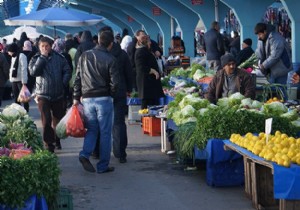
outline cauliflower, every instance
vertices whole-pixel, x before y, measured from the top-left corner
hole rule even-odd
[[[2,112],[3,115],[9,117],[14,117],[23,116],[27,114],[26,110],[20,105],[15,103],[14,103],[10,105],[5,107]]]

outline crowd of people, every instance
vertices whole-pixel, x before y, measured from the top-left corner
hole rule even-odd
[[[34,96],[40,112],[42,124],[42,135],[46,150],[53,152],[57,149],[62,149],[60,141],[55,132],[55,127],[64,116],[68,108],[83,103],[84,111],[84,120],[87,132],[84,138],[83,147],[79,154],[79,160],[86,171],[102,173],[114,171],[113,167],[109,166],[111,150],[120,163],[127,163],[127,157],[126,149],[128,143],[125,119],[127,111],[127,98],[135,90],[142,102],[140,109],[144,109],[151,105],[159,105],[159,100],[164,94],[160,80],[161,72],[157,61],[163,54],[158,44],[147,35],[145,31],[139,29],[132,38],[128,34],[128,30],[124,29],[122,36],[118,33],[114,35],[112,28],[108,26],[103,26],[95,36],[89,30],[79,32],[77,36],[66,34],[64,38],[57,37],[53,40],[48,37],[40,36],[34,44],[23,31],[21,38],[8,45],[3,39],[0,56],[0,106],[6,81],[9,80],[12,84],[12,91],[15,103],[19,103],[18,96],[23,88],[27,88]],[[207,67],[215,70],[216,74],[210,84],[205,97],[212,103],[217,103],[218,99],[239,92],[249,98],[255,99],[255,84],[250,73],[236,67],[255,53],[259,60],[259,67],[271,83],[286,84],[288,73],[292,68],[289,46],[283,37],[271,27],[263,23],[258,23],[253,29],[258,38],[257,50],[252,50],[252,40],[248,38],[244,39],[240,48],[240,37],[237,32],[233,32],[231,42],[220,34],[220,27],[218,22],[214,21],[208,31],[203,34],[203,48],[207,62]],[[298,83],[300,79],[300,70],[292,76],[292,82]],[[95,168],[89,160],[91,156],[100,159]],[[28,113],[30,110],[28,102],[22,104]]]
[[[122,37],[118,34],[114,35],[112,28],[108,26],[104,26],[99,30],[98,34],[93,36],[90,30],[79,32],[77,37],[67,33],[64,38],[57,37],[53,40],[45,36],[41,36],[34,42],[28,38],[26,32],[22,33],[19,40],[14,39],[13,43],[7,44],[3,42],[1,46],[0,61],[1,72],[0,77],[0,99],[3,95],[5,85],[8,80],[12,83],[12,94],[14,102],[24,106],[25,110],[29,112],[29,101],[22,103],[17,99],[23,88],[27,88],[38,105],[42,124],[42,136],[45,147],[49,152],[53,152],[57,149],[62,149],[60,141],[55,132],[56,126],[65,115],[68,108],[82,103],[84,108],[84,121],[87,129],[82,150],[79,154],[79,160],[86,171],[102,173],[114,171],[114,168],[109,166],[111,149],[120,163],[127,163],[126,147],[128,142],[127,137],[127,130],[125,119],[127,112],[127,98],[133,91],[137,91],[142,101],[142,107],[159,104],[159,98],[163,96],[163,92],[160,80],[161,75],[155,58],[162,56],[162,52],[155,41],[151,40],[144,30],[139,30],[133,38],[128,35],[128,31],[124,30]],[[91,156],[99,159],[96,170],[89,160]]]

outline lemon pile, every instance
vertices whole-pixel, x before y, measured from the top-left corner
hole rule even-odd
[[[257,136],[251,133],[247,133],[244,137],[239,134],[231,134],[230,141],[238,145],[267,160],[267,161],[271,161],[275,162],[279,165],[287,167],[290,167],[290,164],[293,163],[300,165],[300,138],[297,139],[293,137],[290,137],[285,134],[280,132],[276,130],[275,135],[269,135],[267,141],[267,134],[262,132]]]
[[[142,109],[137,112],[141,115],[146,114],[148,114],[148,111],[150,110],[146,109]]]

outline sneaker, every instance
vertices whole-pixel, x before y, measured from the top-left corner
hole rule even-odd
[[[121,157],[119,160],[120,163],[126,163],[127,161],[126,157]]]
[[[102,174],[100,173],[104,173],[113,172],[114,171],[114,167],[109,167],[105,170],[103,171],[99,171],[96,173]]]
[[[97,171],[95,169],[93,166],[89,160],[89,159],[86,158],[82,156],[81,157],[80,155],[79,160],[85,170],[92,173]]]

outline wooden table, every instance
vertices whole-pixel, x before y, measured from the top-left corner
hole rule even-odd
[[[273,177],[274,169],[272,163],[268,161],[263,160],[259,160],[252,157],[243,152],[233,145],[225,144],[224,147],[225,150],[231,150],[235,151],[243,156],[244,163],[245,181],[245,192],[247,197],[252,200],[252,205],[253,203],[254,208],[261,210],[261,209],[272,210],[300,210],[300,200],[296,200],[274,199],[274,190]]]

